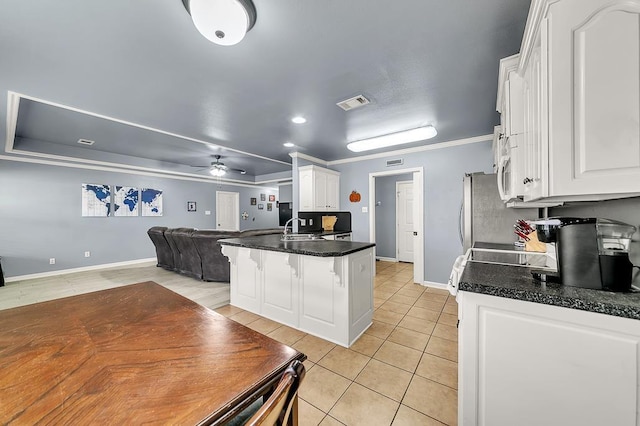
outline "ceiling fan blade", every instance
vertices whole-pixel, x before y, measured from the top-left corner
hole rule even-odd
[[[242,169],[232,168],[228,168],[228,170],[239,173],[243,175],[247,173],[246,170]]]

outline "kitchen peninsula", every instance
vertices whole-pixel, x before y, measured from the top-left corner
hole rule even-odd
[[[374,243],[320,240],[306,241],[281,241],[281,235],[260,236],[220,240],[223,254],[228,257],[231,267],[231,305],[241,308],[348,348],[371,325],[373,313]]]

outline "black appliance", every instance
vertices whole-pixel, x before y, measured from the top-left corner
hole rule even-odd
[[[280,202],[278,207],[279,211],[279,226],[285,226],[286,222],[292,218],[292,203],[288,202]]]
[[[537,225],[538,238],[543,242],[556,243],[557,259],[557,267],[560,279],[563,285],[620,292],[630,291],[631,287],[633,271],[633,266],[629,259],[629,249],[632,235],[637,231],[633,225],[602,218],[579,218],[560,217],[548,219],[546,224]]]

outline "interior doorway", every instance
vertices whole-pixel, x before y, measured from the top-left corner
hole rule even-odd
[[[369,224],[370,242],[377,242],[376,233],[376,178],[410,173],[412,177],[412,193],[413,199],[411,205],[413,220],[412,229],[410,232],[413,251],[413,266],[414,282],[424,284],[424,211],[423,180],[424,172],[423,167],[417,167],[415,168],[399,169],[370,173],[369,176],[369,204],[370,220]]]
[[[216,191],[216,230],[239,231],[239,221],[240,217],[239,212],[239,193],[237,192]]]
[[[413,262],[414,258],[413,235],[414,230],[413,209],[413,181],[396,181],[396,257],[399,262]]]

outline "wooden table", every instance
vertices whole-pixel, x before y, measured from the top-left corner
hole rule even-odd
[[[276,383],[285,367],[296,359],[304,359],[304,355],[291,348],[224,317],[152,282],[147,282],[6,310],[0,312],[0,424],[138,424],[142,423],[203,424],[222,422],[266,392]]]

